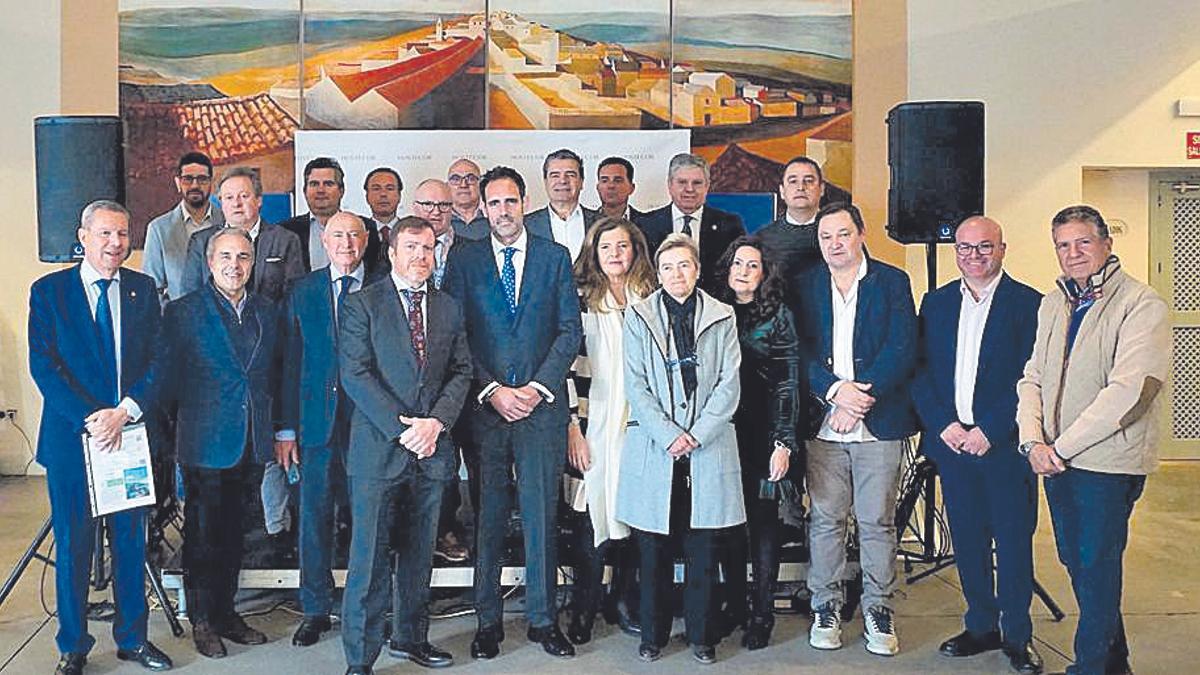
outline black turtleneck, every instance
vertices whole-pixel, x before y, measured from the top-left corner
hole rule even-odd
[[[668,317],[671,331],[676,347],[677,357],[686,396],[690,399],[697,387],[697,379],[695,349],[695,320],[697,303],[697,294],[694,289],[692,294],[681,303],[664,291],[661,295]]]

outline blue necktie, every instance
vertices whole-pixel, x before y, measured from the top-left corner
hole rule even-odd
[[[111,401],[115,406],[119,392],[119,379],[117,368],[114,324],[107,292],[114,279],[99,279],[94,282],[99,290],[99,296],[96,307],[95,320],[99,338],[99,348],[104,372],[112,375]]]
[[[344,275],[338,279],[341,285],[336,300],[336,309],[339,322],[342,314],[345,299],[349,295],[352,283],[355,279],[349,275]]]
[[[516,271],[513,259],[518,249],[510,246],[503,249],[504,256],[501,278],[504,287],[505,295],[509,311],[510,320],[515,318],[517,308],[516,289]]]

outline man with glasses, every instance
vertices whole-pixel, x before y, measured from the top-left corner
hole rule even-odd
[[[586,231],[601,214],[597,211],[581,206],[579,199],[583,185],[583,161],[575,152],[564,148],[550,153],[543,162],[543,176],[545,189],[549,200],[547,206],[532,212],[526,218],[526,225],[530,234],[554,241],[566,247],[570,253],[572,261],[576,259],[581,251]]]
[[[399,211],[403,189],[403,183],[398,172],[389,167],[378,167],[368,173],[364,182],[365,198],[371,210],[371,217],[379,234],[381,246],[387,248],[390,235],[401,215]]]
[[[1032,645],[1032,625],[1029,612],[1033,588],[1033,539],[1037,514],[1037,483],[1027,463],[1017,452],[1016,384],[1033,348],[1041,293],[1012,279],[1002,270],[1006,247],[1000,225],[985,216],[973,216],[960,223],[955,234],[956,261],[962,277],[925,295],[920,312],[919,369],[911,391],[922,426],[922,453],[937,464],[966,608],[964,631],[942,643],[938,651],[949,657],[965,657],[1003,648],[1017,673],[1041,673],[1042,659]]]
[[[175,207],[151,220],[147,228],[143,258],[143,271],[154,279],[163,302],[176,299],[183,295],[182,280],[189,238],[196,232],[210,226],[224,226],[224,218],[220,209],[213,209],[209,201],[212,188],[213,166],[209,157],[199,152],[188,152],[179,159],[174,183],[182,199]]]
[[[480,189],[481,168],[473,161],[466,158],[460,158],[451,164],[447,173],[447,183],[450,187],[453,206],[451,214],[451,223],[455,233],[471,240],[485,240],[490,234],[490,227],[482,205]]]

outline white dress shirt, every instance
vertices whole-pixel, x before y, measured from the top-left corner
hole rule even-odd
[[[842,384],[855,381],[854,354],[854,334],[856,318],[859,283],[864,277],[867,271],[867,261],[864,256],[853,283],[844,297],[839,290],[835,280],[831,278],[832,322],[832,346],[833,374],[840,379],[826,393],[826,400],[830,400]],[[833,430],[829,422],[833,411],[829,410],[816,437],[822,440],[834,442],[861,442],[877,440],[866,428],[865,424],[861,419],[849,432],[839,433]]]
[[[493,251],[498,276],[502,279],[505,258],[504,249],[510,247],[517,250],[513,257],[513,263],[515,270],[515,301],[519,305],[520,301],[525,257],[528,241],[528,231],[523,227],[521,232],[516,240],[508,246],[503,245],[494,235],[489,237]]]
[[[330,261],[325,250],[321,237],[324,227],[317,219],[316,216],[310,214],[309,221],[309,230],[308,245],[310,257],[310,269],[315,270],[329,265]]]
[[[577,260],[582,248],[586,229],[584,215],[581,204],[577,203],[575,207],[565,220],[560,218],[551,205],[546,206],[552,235],[554,241],[567,247],[570,253],[572,261]]]
[[[700,229],[704,209],[703,205],[691,214],[686,214],[691,216],[692,218],[689,224],[692,232],[692,237],[699,253],[701,236]],[[684,213],[676,206],[672,203],[671,209],[672,217],[672,229],[673,233],[682,233],[684,224]]]
[[[981,292],[977,301],[964,280],[960,283],[961,301],[957,337],[955,361],[955,404],[958,420],[965,424],[974,425],[973,403],[982,337],[992,303],[1001,275],[997,275]]]
[[[811,225],[815,224],[815,219],[811,219],[803,223],[799,222],[795,219],[788,213],[785,210],[785,222],[790,225],[794,227],[798,227],[807,225]]]
[[[118,271],[107,288],[106,294],[111,312],[113,330],[115,362],[117,373],[118,390],[122,388],[122,335],[120,273]],[[106,278],[85,259],[80,264],[81,281],[85,291],[93,321],[95,320],[100,294],[96,281]],[[125,410],[131,421],[136,421],[143,415],[140,406],[131,398],[123,397],[117,406]]]

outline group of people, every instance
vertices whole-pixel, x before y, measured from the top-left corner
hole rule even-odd
[[[906,440],[921,432],[921,451],[938,466],[966,604],[965,630],[939,647],[954,658],[1002,648],[1018,673],[1042,672],[1029,618],[1039,476],[1044,476],[1060,558],[1070,573],[1081,611],[1071,673],[1128,672],[1128,649],[1120,616],[1121,558],[1133,505],[1156,462],[1155,432],[1170,355],[1166,305],[1151,289],[1122,272],[1100,212],[1082,205],[1059,211],[1049,229],[1064,276],[1046,297],[1003,272],[1006,247],[1000,225],[981,214],[959,224],[954,247],[961,278],[927,294],[917,314],[907,274],[867,255],[863,216],[851,203],[822,204],[826,185],[818,162],[800,156],[786,163],[778,186],[785,213],[748,236],[739,216],[707,204],[709,166],[696,154],[675,155],[668,168],[669,205],[644,214],[630,207],[635,167],[623,157],[607,157],[597,169],[598,212],[580,205],[585,162],[564,148],[542,163],[548,205],[529,213],[525,179],[510,167],[481,168],[468,158],[416,186],[407,216],[398,216],[403,185],[397,171],[381,166],[363,182],[372,217],[343,212],[344,174],[334,158],[314,158],[303,170],[308,212],[278,225],[261,221],[261,180],[251,169],[228,169],[215,186],[221,208],[212,208],[213,164],[201,153],[188,153],[178,163],[179,206],[149,223],[143,274],[121,266],[129,255],[129,213],[117,202],[92,202],[81,218],[82,263],[37,280],[31,292],[29,340],[32,375],[46,398],[37,457],[47,470],[57,549],[58,673],[81,673],[93,643],[84,618],[93,535],[79,434],[115,451],[125,425],[162,414],[183,480],[185,582],[196,650],[209,658],[226,656],[225,641],[258,645],[268,639],[234,611],[247,503],[260,502],[268,532],[285,532],[298,512],[301,621],[292,643],[311,646],[332,628],[334,535],[338,511],[351,523],[349,567],[340,613],[347,673],[369,673],[381,651],[429,668],[451,665],[454,656],[428,641],[428,606],[432,559],[473,560],[477,630],[469,648],[474,659],[495,659],[504,639],[501,557],[514,499],[524,534],[526,636],[552,656],[572,657],[614,597],[621,628],[640,636],[639,658],[656,661],[670,637],[676,553],[684,559],[683,611],[687,641],[697,662],[713,663],[718,642],[740,627],[747,649],[767,647],[774,627],[772,600],[780,559],[781,507],[808,495],[812,648],[841,648],[850,517],[859,538],[864,646],[873,655],[898,654],[896,500]],[[108,515],[116,588],[118,657],[156,671],[172,667],[170,659],[146,639],[143,509]],[[574,514],[571,606],[557,607],[560,501]],[[465,463],[475,520],[473,552],[456,524],[460,462]]]

